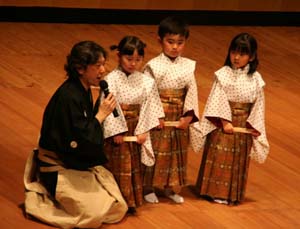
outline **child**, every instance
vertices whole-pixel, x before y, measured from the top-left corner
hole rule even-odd
[[[154,80],[150,77],[136,70],[140,69],[144,56],[144,50],[145,44],[138,38],[134,36],[126,36],[120,42],[118,46],[111,46],[112,50],[117,49],[117,54],[119,61],[119,66],[106,76],[106,80],[109,86],[109,91],[114,94],[119,106],[118,109],[119,117],[115,117],[111,114],[104,122],[104,135],[106,139],[106,154],[109,162],[108,167],[114,175],[120,187],[120,189],[129,207],[129,213],[136,213],[136,207],[141,205],[143,201],[143,197],[141,169],[141,162],[147,166],[154,164],[154,155],[150,139],[149,130],[159,125],[159,118],[163,116],[163,111],[161,107],[158,92]],[[137,142],[124,142],[124,136],[137,136]]]
[[[228,51],[228,54],[223,67],[215,72],[215,81],[207,101],[200,127],[205,141],[205,145],[201,164],[196,185],[197,191],[201,196],[212,198],[215,202],[227,204],[238,204],[244,200],[250,157],[261,163],[265,162],[269,149],[265,131],[264,106],[264,95],[263,88],[265,84],[261,76],[256,70],[258,65],[257,48],[257,43],[254,37],[247,33],[242,33],[233,38]],[[237,132],[235,127],[241,127],[243,132],[248,130],[249,133],[245,133]]]
[[[158,29],[159,41],[162,48],[162,53],[148,62],[145,67],[144,72],[150,75],[155,79],[159,92],[162,105],[164,109],[165,119],[160,119],[160,127],[151,131],[151,138],[156,160],[155,166],[146,168],[144,176],[145,194],[144,199],[150,203],[157,203],[159,202],[154,189],[155,187],[164,189],[164,194],[176,203],[184,203],[184,198],[175,192],[174,188],[178,189],[186,184],[187,152],[189,142],[190,140],[195,151],[200,150],[197,143],[194,139],[199,136],[198,101],[197,86],[194,74],[196,62],[181,56],[189,35],[189,29],[187,24],[184,20],[174,17],[169,17],[161,21]],[[165,121],[179,121],[174,126],[165,125]]]

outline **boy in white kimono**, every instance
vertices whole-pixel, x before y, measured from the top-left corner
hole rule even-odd
[[[168,17],[161,22],[158,29],[159,41],[162,48],[162,53],[148,62],[143,71],[155,79],[159,92],[162,106],[165,114],[165,118],[160,120],[160,128],[151,131],[151,138],[156,160],[155,166],[146,168],[144,179],[145,190],[144,197],[147,202],[152,203],[159,203],[158,199],[155,193],[155,187],[164,189],[165,195],[176,203],[184,203],[184,198],[175,192],[175,187],[179,188],[186,184],[187,156],[188,146],[190,142],[195,152],[199,150],[196,139],[200,137],[199,127],[198,100],[197,86],[194,73],[196,63],[192,60],[181,56],[189,35],[189,29],[184,20],[174,17]]]

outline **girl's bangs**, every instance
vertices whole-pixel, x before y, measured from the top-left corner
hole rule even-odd
[[[241,42],[237,42],[233,43],[230,49],[232,51],[237,51],[237,52],[249,54],[250,52],[249,44],[239,41]]]

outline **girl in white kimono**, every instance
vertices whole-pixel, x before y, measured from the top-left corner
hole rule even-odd
[[[107,168],[113,173],[123,195],[129,207],[128,212],[132,214],[136,212],[136,208],[142,204],[143,200],[143,190],[141,168],[142,170],[142,163],[147,166],[152,166],[155,161],[149,131],[159,125],[159,118],[164,116],[155,82],[152,78],[138,71],[143,61],[145,44],[138,38],[133,36],[126,36],[120,42],[118,46],[111,46],[112,50],[117,49],[117,53],[119,60],[119,66],[106,76],[106,80],[109,86],[109,90],[115,97],[117,101],[117,111],[119,115],[116,117],[112,115],[108,116],[104,123],[105,151],[109,162]]]
[[[179,193],[181,187],[187,184],[186,178],[187,168],[187,155],[189,143],[197,153],[200,149],[198,142],[201,137],[199,130],[199,115],[197,86],[194,73],[196,63],[195,61],[181,56],[189,35],[189,28],[185,21],[180,18],[174,17],[168,17],[160,23],[158,31],[159,39],[162,49],[162,53],[148,62],[145,67],[144,72],[154,78],[158,88],[162,106],[165,114],[165,118],[160,120],[160,129],[155,129],[151,131],[151,138],[156,159],[155,165],[151,167],[147,167],[144,175],[145,195],[144,197],[147,202],[154,203],[158,203],[159,201],[156,195],[156,189],[164,189],[164,195],[176,203],[180,204],[184,202],[184,198]]]
[[[265,84],[261,76],[256,70],[258,65],[257,48],[257,43],[254,37],[246,33],[241,33],[232,39],[224,66],[215,73],[215,81],[207,101],[203,116],[200,125],[201,131],[203,135],[203,142],[205,142],[203,156],[196,185],[197,192],[203,197],[213,200],[218,203],[229,204],[237,204],[244,201],[250,157],[261,163],[265,162],[269,149],[269,145],[266,137],[265,128],[265,116],[264,118],[265,105],[263,88]]]

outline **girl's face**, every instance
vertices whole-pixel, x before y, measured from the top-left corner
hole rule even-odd
[[[120,55],[118,52],[119,59],[119,63],[123,71],[127,74],[131,74],[135,71],[140,69],[143,61],[143,56],[139,55],[137,51],[136,49],[132,55]]]
[[[87,89],[91,86],[99,86],[100,81],[102,78],[105,72],[106,71],[104,66],[106,61],[104,57],[102,56],[100,56],[97,62],[97,63],[89,65],[88,65],[86,69],[78,69],[78,71],[81,75],[79,79],[85,88],[86,89]]]
[[[236,69],[245,67],[248,64],[251,59],[249,54],[238,52],[240,51],[231,50],[230,53],[230,59],[232,67],[232,68]]]
[[[182,54],[185,46],[186,40],[187,39],[183,36],[178,34],[166,34],[162,40],[159,37],[160,44],[161,42],[163,52],[164,54],[172,59],[174,59]]]

